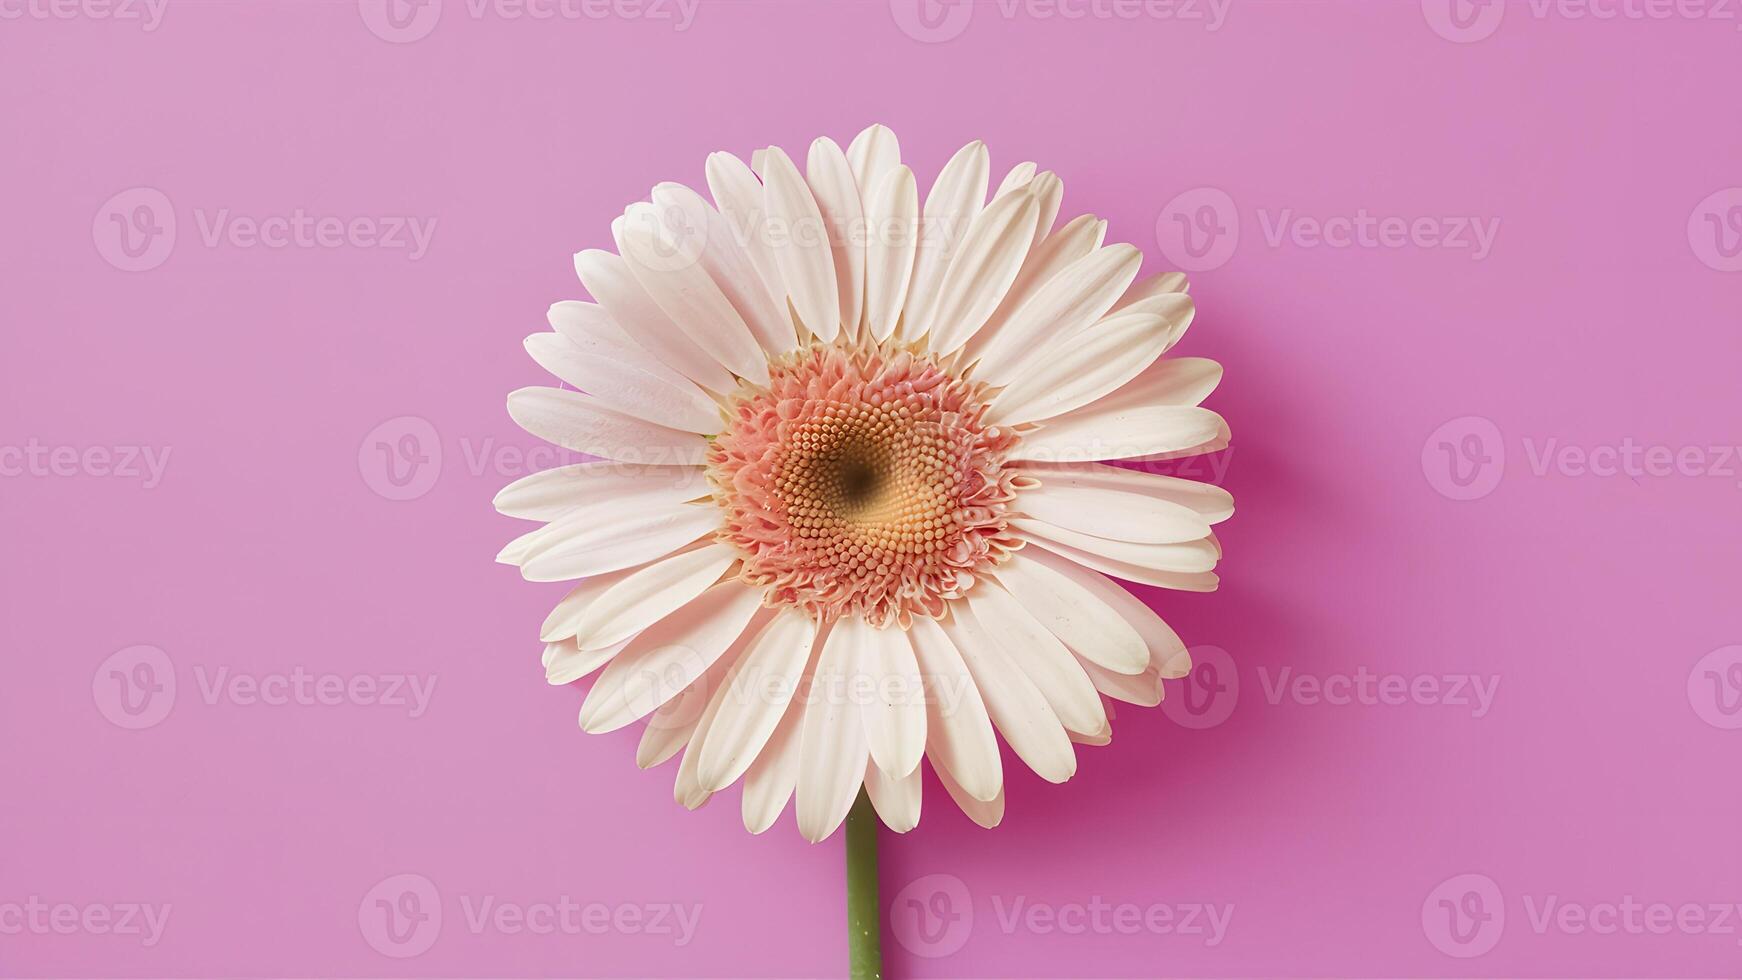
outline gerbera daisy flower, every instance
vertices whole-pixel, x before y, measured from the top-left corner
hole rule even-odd
[[[1233,513],[1230,495],[1216,487],[1112,464],[1212,452],[1228,444],[1227,425],[1202,403],[1222,369],[1207,359],[1165,357],[1194,317],[1185,277],[1171,272],[1136,281],[1142,254],[1130,244],[1105,244],[1106,222],[1087,215],[1058,224],[1063,182],[1027,162],[1013,168],[991,195],[988,149],[977,141],[956,152],[923,199],[889,129],[873,125],[843,149],[826,137],[811,144],[803,172],[780,148],[707,160],[709,199],[681,184],[662,183],[611,226],[617,251],[583,250],[574,265],[593,302],[557,302],[547,331],[525,341],[533,359],[571,388],[528,387],[508,396],[509,414],[531,434],[594,459],[518,479],[495,498],[501,513],[545,523],[501,553],[532,582],[580,580],[542,624],[547,680],[560,685],[599,672],[580,710],[581,728],[599,734],[647,719],[636,761],[651,767],[680,754],[675,798],[692,809],[741,780],[743,821],[753,833],[768,829],[795,794],[799,829],[814,842],[838,828],[863,787],[887,827],[905,832],[920,819],[922,757],[960,808],[984,827],[1000,821],[1005,803],[997,734],[1042,778],[1061,783],[1075,772],[1074,743],[1104,744],[1112,737],[1105,699],[1153,706],[1190,661],[1175,631],[1113,579],[1196,592],[1214,589],[1220,549],[1210,527]]]

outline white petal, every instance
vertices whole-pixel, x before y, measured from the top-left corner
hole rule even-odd
[[[894,627],[879,629],[867,625],[862,618],[850,617],[837,622],[834,633],[854,646],[856,669],[855,686],[848,692],[858,704],[863,718],[870,757],[877,766],[893,776],[906,776],[918,766],[926,744],[926,716],[925,693],[914,651],[904,631]]]
[[[657,359],[708,390],[720,393],[734,390],[735,382],[730,373],[690,339],[648,295],[621,256],[602,250],[587,250],[576,254],[574,261],[577,274],[587,290],[631,340],[654,355]],[[613,225],[614,231],[622,227],[620,220]]]
[[[823,217],[800,172],[783,150],[769,147],[763,169],[765,207],[769,222],[779,232],[772,243],[773,255],[787,290],[787,295],[801,322],[814,334],[826,342],[835,339],[841,327],[841,309],[833,255]]]
[[[1175,271],[1155,274],[1132,285],[1113,307],[1113,312],[1119,312],[1127,309],[1138,303],[1169,294],[1189,292],[1189,281],[1184,273]]]
[[[967,604],[985,632],[1028,677],[1041,692],[1059,720],[1069,732],[1098,733],[1107,723],[1098,694],[1078,663],[1065,646],[999,584],[991,583],[974,589],[968,595]]]
[[[1153,461],[1187,457],[1217,452],[1227,448],[1231,441],[1231,433],[1228,424],[1224,420],[1219,422],[1215,435],[1203,441],[1181,449],[1168,450],[1129,458],[1131,462]]]
[[[741,808],[745,827],[753,834],[759,834],[770,828],[784,809],[796,786],[800,761],[801,737],[800,732],[804,711],[804,704],[794,703],[783,715],[771,736],[746,773]]]
[[[935,758],[933,767],[946,791],[957,805],[973,822],[986,829],[994,828],[1001,823],[1005,808],[1005,799],[1002,785],[991,801],[982,801],[968,794],[944,769],[937,766]]]
[[[700,467],[655,466],[599,460],[566,465],[545,470],[520,478],[499,491],[492,502],[498,512],[511,517],[547,521],[553,520],[589,503],[615,499],[653,498],[674,502],[693,500],[711,493],[704,470]]]
[[[868,245],[865,324],[872,337],[880,343],[892,335],[901,316],[912,276],[915,252],[919,237],[917,188],[912,172],[904,166],[897,166],[886,175],[873,195],[868,218],[870,237]]]
[[[1033,296],[1038,289],[1074,263],[1101,248],[1107,223],[1091,215],[1084,215],[1074,219],[1056,232],[1047,236],[1029,252],[1017,277],[997,309],[964,348],[964,360],[970,363],[982,354],[1005,322]]]
[[[1212,359],[1194,358],[1165,358],[1151,365],[1142,373],[1098,402],[1095,407],[1101,411],[1115,411],[1167,405],[1189,407],[1199,405],[1216,389],[1223,375],[1222,367]]]
[[[760,604],[760,594],[735,580],[714,586],[700,598],[638,635],[604,671],[584,701],[579,718],[583,729],[594,734],[612,731],[652,712],[699,679],[742,634]]]
[[[1005,296],[1031,246],[1039,205],[1032,193],[1020,191],[996,200],[975,217],[949,264],[939,288],[939,297],[930,323],[917,323],[913,329],[926,331],[928,350],[937,355],[952,353],[976,333]]]
[[[581,616],[576,629],[576,641],[582,649],[596,649],[620,643],[690,602],[716,583],[727,569],[738,560],[740,553],[733,545],[711,544],[652,563],[623,578],[598,597]]]
[[[613,320],[603,307],[595,303],[569,300],[556,302],[547,310],[547,320],[554,331],[586,354],[601,356],[632,366],[638,374],[654,375],[668,386],[681,389],[696,388],[695,383],[662,361],[652,352],[638,344]]]
[[[1151,314],[1127,314],[1103,320],[1057,345],[1048,357],[1039,359],[993,399],[986,421],[994,423],[1017,424],[1047,419],[1097,401],[1133,379],[1160,356],[1168,335],[1164,318]]]
[[[1030,543],[1061,558],[1117,578],[1153,586],[1183,591],[1206,592],[1214,591],[1220,582],[1214,572],[1183,573],[1159,571],[1142,566],[1123,562],[1044,538],[1032,537]]]
[[[1107,669],[1100,665],[1079,657],[1083,667],[1098,691],[1105,696],[1127,703],[1151,708],[1163,700],[1163,687],[1160,672],[1153,667],[1134,674],[1118,673]]]
[[[1044,483],[1039,487],[1021,491],[1017,502],[1024,515],[1074,531],[1099,537],[1154,544],[1165,544],[1203,539],[1211,533],[1209,524],[1195,511],[1167,500],[1127,491],[1095,487],[1075,487]]]
[[[668,182],[654,186],[652,195],[655,205],[684,214],[687,220],[701,223],[707,230],[705,245],[699,258],[703,268],[745,322],[761,348],[768,353],[777,354],[796,349],[796,333],[783,301],[778,303],[738,237],[730,221],[695,191],[681,184]]]
[[[637,568],[629,568],[618,571],[589,577],[572,588],[547,616],[540,629],[540,640],[549,643],[562,640],[573,640],[582,616],[595,600],[616,584],[635,572]]]
[[[1046,486],[1111,489],[1158,497],[1191,509],[1212,525],[1232,517],[1234,504],[1231,494],[1215,485],[1101,463],[1057,464],[1024,461],[1020,466],[1025,474],[1039,480]]]
[[[633,358],[618,358],[601,351],[585,352],[560,334],[547,332],[526,337],[525,348],[538,364],[557,378],[597,399],[602,405],[622,413],[680,431],[715,434],[725,427],[719,408],[700,388],[679,376],[675,385],[666,377],[641,370]]]
[[[897,833],[905,833],[917,826],[920,816],[922,797],[922,776],[917,763],[905,777],[895,778],[887,775],[875,764],[868,765],[864,780],[865,789],[882,823],[889,829]]]
[[[528,581],[563,581],[623,569],[649,562],[676,551],[719,528],[718,509],[708,505],[679,504],[645,508],[613,522],[574,521],[574,514],[543,529],[549,533],[537,543],[522,565],[522,574]]]
[[[1034,195],[1039,205],[1039,213],[1032,245],[1038,246],[1043,239],[1050,235],[1062,204],[1063,186],[1062,180],[1055,172],[1047,171],[1037,175],[1029,185],[1029,189]]]
[[[1189,664],[1189,656],[1183,643],[1175,631],[1141,600],[1104,575],[1064,558],[1041,549],[1024,549],[1023,553],[1073,581],[1099,598],[1137,630],[1149,652],[1149,669],[1160,670],[1165,677],[1183,676],[1182,659]]]
[[[865,266],[864,206],[854,173],[846,155],[832,139],[822,137],[813,141],[807,158],[806,178],[827,230],[835,268],[840,322],[845,329],[856,332],[861,317],[866,275]]]
[[[565,685],[586,676],[613,660],[628,643],[593,651],[579,651],[571,639],[546,644],[543,660],[547,683],[554,686]]]
[[[1161,544],[1144,543],[1100,537],[1032,518],[1015,518],[1010,525],[1030,539],[1042,538],[1119,562],[1167,572],[1198,573],[1214,570],[1219,554],[1207,538],[1192,541]]]
[[[667,316],[699,349],[736,375],[761,385],[768,381],[766,355],[741,316],[703,266],[700,257],[705,245],[699,232],[690,240],[675,239],[666,234],[659,207],[644,203],[631,206],[625,214],[618,240],[625,261],[641,286]]]
[[[828,837],[844,820],[861,785],[869,755],[859,709],[845,696],[855,660],[850,635],[837,626],[824,639],[802,725],[799,775],[797,789],[797,814],[801,834],[813,843]]]
[[[953,603],[951,621],[942,627],[962,657],[985,702],[990,718],[1019,757],[1041,777],[1055,783],[1066,781],[1076,772],[1076,759],[1064,727],[1043,694],[991,636],[964,602]]]
[[[688,745],[702,720],[710,697],[731,667],[723,656],[706,674],[676,697],[662,705],[649,716],[637,748],[636,763],[639,768],[647,769],[664,763]]]
[[[1123,243],[1105,247],[1074,263],[1041,285],[1030,299],[1003,324],[981,354],[975,374],[980,380],[1003,385],[1019,376],[1023,367],[1031,362],[1034,354],[1056,337],[1102,317],[1136,275],[1142,255],[1134,246]]]
[[[512,540],[499,551],[495,558],[496,562],[517,566],[523,565],[531,548],[539,539],[541,533],[545,529],[541,528],[534,531],[523,534]]]
[[[773,253],[772,236],[768,228],[762,185],[750,167],[737,157],[725,152],[715,152],[709,156],[706,165],[706,178],[711,195],[732,229],[734,239],[740,243],[777,309],[784,315],[787,308],[786,288]]]
[[[1026,547],[995,569],[996,578],[1035,618],[1080,657],[1120,674],[1136,674],[1149,665],[1150,654],[1142,635],[1115,609],[1082,584],[1033,557]]]
[[[993,195],[994,200],[1028,186],[1033,179],[1037,171],[1037,165],[1032,161],[1016,164],[1006,175]]]
[[[888,127],[881,124],[873,124],[860,132],[849,144],[847,156],[857,183],[862,190],[876,187],[886,174],[900,164],[900,150],[898,138]]]
[[[960,655],[941,627],[931,619],[916,620],[908,633],[926,686],[927,730],[927,753],[936,769],[946,770],[969,795],[979,800],[993,800],[1002,790],[1001,761],[991,722],[981,695]]]
[[[955,250],[973,219],[983,209],[989,178],[989,154],[983,142],[974,141],[958,151],[944,167],[926,198],[921,225],[921,237],[915,260],[915,268],[899,336],[904,340],[917,340],[919,330],[932,321],[932,311],[939,299],[939,286]]]
[[[764,630],[775,614],[772,609],[760,608],[753,615],[748,625],[709,671],[706,679],[708,694],[674,781],[674,800],[689,809],[695,809],[706,803],[713,791],[701,783],[699,772],[699,760],[708,742],[712,740],[714,723],[721,709],[735,694],[749,645]]]
[[[1039,431],[1027,434],[1011,453],[1011,458],[1056,463],[1078,463],[1099,460],[1128,459],[1181,450],[1204,444],[1217,436],[1223,427],[1220,416],[1206,408],[1176,406],[1153,406],[1136,409],[1104,409],[1098,404],[1092,404],[1044,422]]]
[[[717,792],[738,779],[757,759],[793,700],[812,655],[817,631],[815,621],[796,607],[787,607],[774,617],[749,645],[740,671],[711,724],[710,733],[699,758],[698,779],[703,788]]]
[[[510,417],[530,434],[568,449],[621,462],[660,465],[698,466],[705,463],[709,443],[703,436],[662,426],[615,411],[593,397],[573,391],[543,387],[528,387],[511,392],[507,401]]]

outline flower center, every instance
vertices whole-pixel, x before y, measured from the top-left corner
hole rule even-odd
[[[886,348],[816,345],[772,361],[768,387],[743,385],[728,405],[729,423],[709,452],[709,477],[726,520],[719,537],[743,550],[742,579],[765,590],[768,604],[797,604],[824,622],[855,612],[876,625],[909,624],[915,616],[941,617],[947,600],[963,596],[979,574],[1003,561],[1020,543],[1008,530],[1006,513],[1015,495],[1017,476],[1002,463],[1019,438],[1010,428],[985,425],[985,386],[956,378],[928,357]]]

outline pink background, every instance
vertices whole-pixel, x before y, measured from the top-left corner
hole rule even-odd
[[[1518,2],[1459,33],[1438,2],[1240,2],[1218,24],[1152,9],[1065,19],[990,2],[923,22],[891,3],[705,2],[685,29],[654,14],[534,20],[450,0],[424,37],[397,43],[372,33],[381,2],[173,2],[155,25],[103,17],[106,5],[18,0],[0,28],[5,153],[0,158],[0,434],[4,680],[0,682],[0,971],[25,975],[483,975],[812,976],[844,970],[840,838],[809,847],[786,818],[760,839],[742,831],[735,792],[693,815],[670,800],[671,769],[636,771],[633,732],[587,738],[574,724],[581,691],[544,686],[534,631],[561,587],[528,585],[490,557],[517,529],[488,502],[524,465],[482,452],[535,445],[506,418],[505,392],[543,379],[519,347],[552,300],[580,297],[569,254],[608,243],[608,221],[660,179],[700,183],[704,155],[891,125],[924,181],[968,138],[990,142],[996,172],[1031,158],[1064,176],[1067,214],[1093,210],[1163,270],[1180,251],[1173,209],[1241,233],[1193,282],[1201,314],[1181,350],[1227,365],[1216,407],[1236,432],[1225,480],[1239,502],[1216,595],[1143,594],[1239,681],[1238,698],[1171,686],[1172,711],[1120,709],[1111,747],[1082,749],[1077,779],[1056,788],[1011,765],[1005,825],[980,832],[930,783],[921,828],[883,841],[885,899],[909,885],[886,942],[891,975],[1735,975],[1742,966],[1742,910],[1712,928],[1597,933],[1532,922],[1546,903],[1742,903],[1742,654],[1740,461],[1741,272],[1742,154],[1738,16],[1599,19]],[[702,906],[691,943],[637,929],[548,936],[470,929],[462,903],[558,901]],[[435,676],[426,712],[367,703],[260,705],[202,693],[218,670],[264,680],[301,670],[340,677]],[[201,236],[223,208],[232,216],[409,217],[436,224],[426,255],[349,240],[267,248]],[[1357,672],[1498,683],[1491,705],[1324,703],[1269,691],[1283,667],[1321,682]],[[999,917],[1034,905],[1233,906],[1225,936],[1045,930]],[[1396,216],[1456,235],[1453,218],[1500,222],[1490,255],[1449,244],[1334,248],[1265,231],[1290,217]],[[401,873],[428,879],[444,921],[424,953],[399,959],[379,953],[364,896]],[[159,649],[178,689],[160,723],[129,731],[107,657],[139,644]],[[161,939],[29,926],[30,898],[83,910],[139,902],[172,907]],[[113,196],[139,186],[160,192],[177,230],[156,268],[125,272],[110,216],[156,198]],[[1543,450],[1553,446],[1687,449],[1672,471],[1596,474]],[[57,468],[52,448],[143,447],[170,455],[157,483],[85,456]],[[378,442],[425,460],[403,491],[386,474]],[[1472,935],[1436,902],[1505,916]]]

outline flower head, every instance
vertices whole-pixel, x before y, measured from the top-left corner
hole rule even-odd
[[[799,828],[812,841],[830,835],[863,785],[887,826],[906,831],[919,820],[922,757],[963,810],[987,827],[1002,818],[1003,780],[995,729],[1025,764],[1055,783],[1075,773],[1074,743],[1104,744],[1112,736],[1103,698],[1153,706],[1190,661],[1176,634],[1109,576],[1163,588],[1209,591],[1221,552],[1210,527],[1233,512],[1220,488],[1109,464],[1211,452],[1227,445],[1227,426],[1201,403],[1221,377],[1214,361],[1165,357],[1194,315],[1183,277],[1169,272],[1136,282],[1141,255],[1131,245],[1104,245],[1105,223],[1087,215],[1056,226],[1062,182],[1023,163],[991,195],[986,147],[975,142],[954,155],[922,203],[892,133],[874,125],[843,150],[825,137],[811,146],[805,174],[777,147],[756,153],[753,168],[722,152],[707,161],[712,203],[683,185],[661,184],[612,226],[617,252],[582,251],[575,266],[593,301],[553,305],[550,331],[527,339],[529,353],[569,388],[526,388],[510,395],[509,412],[529,432],[594,459],[536,473],[502,490],[498,509],[543,524],[501,553],[531,581],[580,580],[543,623],[547,679],[562,684],[599,672],[581,708],[581,727],[599,733],[647,719],[637,762],[650,767],[680,754],[675,796],[691,808],[742,779],[745,825],[764,831],[796,793]]]

